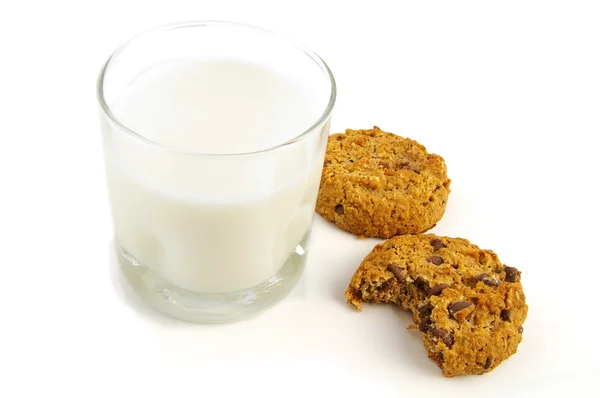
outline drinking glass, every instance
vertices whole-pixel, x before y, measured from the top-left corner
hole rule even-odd
[[[279,35],[259,28],[233,23],[200,21],[168,25],[145,32],[127,41],[110,56],[99,75],[97,88],[108,190],[118,262],[126,279],[143,300],[164,313],[183,320],[206,323],[228,322],[252,315],[282,300],[295,286],[302,274],[307,258],[314,211],[336,92],[334,77],[325,62],[312,51]],[[276,74],[295,84],[316,111],[312,120],[302,128],[285,124],[285,115],[295,115],[294,98],[269,98],[274,105],[269,114],[253,115],[226,104],[215,105],[208,99],[209,107],[196,109],[193,116],[223,128],[213,134],[199,123],[198,133],[208,137],[205,141],[207,150],[181,141],[175,146],[155,138],[148,129],[134,127],[119,109],[119,103],[135,81],[153,68],[173,62],[211,62],[225,59],[239,61]],[[136,108],[138,116],[150,121],[169,120],[176,127],[188,116],[171,109],[144,102]],[[242,100],[252,104],[275,92],[270,88],[241,80],[245,83],[258,85],[256,92],[245,92]],[[216,78],[210,81],[212,89],[235,90],[230,79]],[[262,133],[274,130],[282,137],[274,144],[261,146]],[[240,138],[257,145],[250,150],[241,150],[236,146]],[[231,144],[211,151],[213,139]],[[214,114],[213,104],[221,111]]]

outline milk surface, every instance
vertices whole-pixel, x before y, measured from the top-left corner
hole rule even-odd
[[[267,280],[276,273],[311,227],[322,165],[323,139],[311,139],[268,152],[254,153],[286,142],[309,128],[321,116],[311,93],[290,79],[264,67],[237,61],[224,59],[164,63],[142,73],[111,106],[116,118],[135,133],[173,150],[167,150],[114,130],[106,139],[108,182],[117,241],[127,252],[168,281],[184,289],[207,293],[231,292],[251,287]],[[233,153],[252,153],[243,155],[222,155]],[[221,155],[196,155],[188,152]]]

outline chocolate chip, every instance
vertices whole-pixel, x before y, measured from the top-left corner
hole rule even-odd
[[[432,256],[428,258],[427,257],[426,261],[435,265],[439,265],[438,266],[444,263],[444,261],[442,257],[438,256]]]
[[[428,293],[430,297],[431,296],[437,296],[441,294],[444,289],[449,287],[451,286],[445,283],[439,283],[441,284],[437,284],[430,288]]]
[[[401,281],[405,280],[404,279],[402,275],[402,268],[396,265],[391,264],[387,266],[387,270],[391,272],[395,277],[397,280]]]
[[[431,314],[432,311],[434,307],[433,306],[431,303],[428,303],[419,307],[418,307],[417,311],[422,314]]]
[[[450,313],[453,317],[455,313],[467,308],[473,305],[473,303],[468,301],[460,301],[454,303],[450,305],[448,309]]]
[[[420,170],[414,167],[410,166],[409,162],[402,162],[398,164],[396,164],[395,168],[398,169],[405,169],[410,170],[418,174],[420,174]]]
[[[344,208],[341,204],[337,204],[335,208],[335,212],[339,215],[343,215],[344,213]]]
[[[484,367],[484,370],[488,370],[491,367],[492,363],[492,358],[488,357],[486,360]]]
[[[450,347],[454,344],[454,334],[443,329],[439,328],[434,328],[432,331],[432,335],[436,337],[441,338],[443,343]]]
[[[439,239],[437,238],[430,240],[430,244],[434,249],[434,251],[440,250],[442,248],[448,247]]]
[[[484,284],[491,287],[497,287],[499,286],[499,282],[494,279],[487,279],[483,281]]]
[[[506,273],[505,281],[510,282],[516,282],[518,277],[520,273],[517,269],[513,267],[505,266],[504,269]]]
[[[492,287],[497,287],[499,284],[499,282],[493,278],[490,278],[489,274],[485,273],[481,273],[477,278],[477,280],[481,281],[486,285]]]
[[[453,346],[454,342],[454,334],[452,333],[448,333],[443,339],[442,337],[442,341],[450,348]]]
[[[503,309],[500,314],[500,318],[504,321],[508,322],[510,321],[511,311],[508,309]]]
[[[447,331],[441,328],[434,328],[431,333],[432,333],[432,335],[436,337],[441,338],[445,337],[448,333]]]
[[[518,328],[518,333],[523,333],[523,328],[524,327],[520,326]]]
[[[425,333],[429,330],[431,323],[432,323],[430,318],[428,317],[426,317],[421,320],[419,324],[419,330],[424,333]]]

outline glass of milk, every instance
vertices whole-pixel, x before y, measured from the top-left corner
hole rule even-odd
[[[331,115],[336,95],[334,78],[324,61],[313,52],[276,34],[255,27],[223,22],[193,22],[165,26],[141,34],[128,41],[115,51],[103,67],[98,80],[98,91],[108,187],[119,263],[127,280],[144,300],[170,316],[194,322],[227,322],[249,316],[283,299],[299,280],[305,264]]]

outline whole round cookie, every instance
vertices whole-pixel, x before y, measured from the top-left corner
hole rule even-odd
[[[433,227],[443,216],[450,189],[450,181],[443,158],[434,154],[429,154],[424,146],[413,140],[395,135],[384,131],[375,126],[372,130],[355,130],[347,129],[345,133],[334,134],[329,137],[316,208],[317,212],[342,229],[360,236],[389,238],[396,235],[421,233]]]
[[[515,268],[503,265],[494,252],[482,249],[464,239],[425,234],[398,236],[377,245],[364,260],[354,275],[345,294],[348,301],[360,310],[362,302],[380,303],[394,303],[405,309],[412,311],[414,323],[409,329],[419,329],[430,358],[434,360],[442,370],[443,375],[449,377],[489,372],[514,353],[522,338],[523,326],[528,310],[520,281],[520,272]]]

